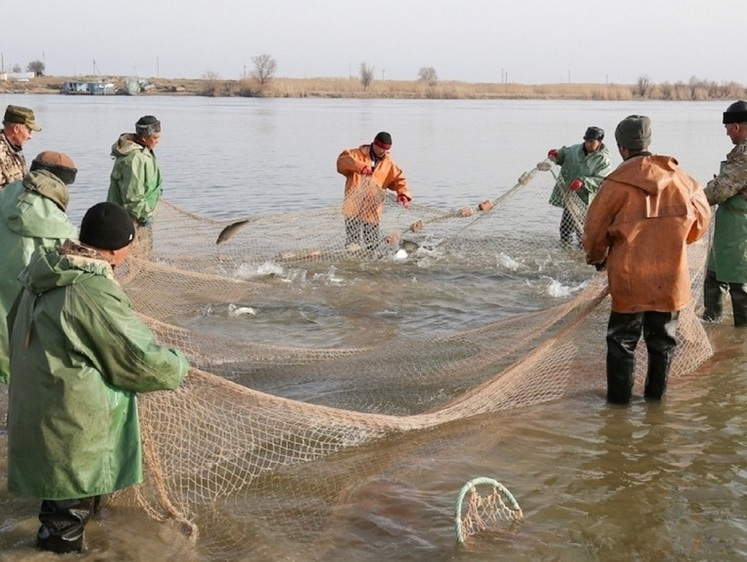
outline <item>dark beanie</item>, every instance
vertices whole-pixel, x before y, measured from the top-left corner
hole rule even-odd
[[[615,138],[618,146],[631,150],[635,150],[639,151],[647,149],[651,141],[651,124],[650,120],[647,116],[637,115],[631,115],[622,120],[617,126],[615,133]]]
[[[123,207],[117,204],[109,202],[102,202],[91,207],[86,213],[81,223],[79,236],[80,242],[98,249],[115,250],[120,249],[128,245],[134,240],[135,232],[133,221]]]
[[[738,123],[743,123],[747,122],[747,102],[740,100],[730,105],[723,114],[723,124]]]
[[[595,140],[602,141],[604,138],[604,130],[598,127],[591,126],[587,128],[587,129],[583,137],[584,140]]]
[[[392,139],[391,135],[387,132],[382,131],[377,134],[374,141],[382,145],[386,145],[387,148],[392,146]]]
[[[77,169],[72,159],[65,154],[53,151],[45,151],[38,154],[31,163],[30,171],[35,171],[41,169],[49,171],[67,185],[73,184],[77,173]]]
[[[151,115],[147,115],[142,117],[137,121],[135,126],[137,135],[143,137],[147,137],[153,134],[161,131],[161,123],[157,118]]]

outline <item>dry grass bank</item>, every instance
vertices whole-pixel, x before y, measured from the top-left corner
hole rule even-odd
[[[150,78],[154,87],[139,95],[174,95],[270,97],[295,98],[313,97],[326,98],[386,98],[409,99],[558,99],[603,100],[658,99],[668,100],[745,99],[747,91],[742,85],[734,83],[720,84],[692,78],[688,83],[636,84],[570,84],[566,83],[531,85],[526,84],[478,83],[442,81],[432,85],[419,81],[374,80],[365,92],[359,78],[310,78],[306,79],[274,78],[264,85],[252,78],[243,80]],[[35,78],[27,82],[0,82],[0,92],[59,93],[66,79],[94,81],[96,77],[57,77],[45,76]],[[125,77],[109,77],[119,91],[124,88]]]

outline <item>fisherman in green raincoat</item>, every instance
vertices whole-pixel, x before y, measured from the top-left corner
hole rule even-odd
[[[156,208],[162,193],[162,178],[154,150],[160,140],[161,132],[161,123],[155,116],[147,115],[140,118],[135,125],[135,133],[122,133],[111,148],[111,155],[115,160],[110,176],[110,184],[107,196],[107,201],[116,203],[125,208],[136,226],[136,254],[149,252],[152,242],[152,224]]]
[[[718,205],[715,215],[715,225],[712,245],[710,250],[704,288],[704,320],[718,322],[722,319],[724,298],[727,292],[731,295],[734,325],[738,327],[747,327],[747,102],[739,101],[730,105],[723,114],[723,122],[727,134],[735,146],[721,164],[720,173],[711,180],[704,189],[708,202],[712,205]]]
[[[70,221],[66,214],[69,198],[68,185],[75,181],[77,170],[72,160],[66,155],[58,152],[46,151],[39,154],[33,161],[29,173],[21,180],[15,181],[0,191],[0,255],[2,259],[2,273],[0,277],[0,382],[7,383],[9,376],[8,334],[6,320],[8,312],[22,287],[16,276],[28,264],[35,249],[41,245],[61,242],[69,238],[77,238],[77,229]]]
[[[112,203],[100,203],[90,208],[81,222],[80,244],[70,240],[58,247],[40,247],[20,277],[24,288],[10,312],[10,365],[8,443],[8,492],[41,500],[37,547],[56,552],[82,551],[85,524],[97,508],[100,496],[140,483],[143,479],[141,446],[136,393],[177,388],[188,370],[188,363],[182,352],[157,345],[151,331],[132,311],[130,301],[113,276],[113,269],[126,258],[135,235],[134,226],[124,208]]]
[[[585,132],[582,143],[570,146],[564,146],[559,149],[551,149],[548,153],[548,158],[558,164],[561,168],[549,200],[551,205],[563,208],[563,212],[560,225],[560,240],[564,243],[570,243],[575,235],[576,241],[580,246],[583,238],[583,222],[588,208],[602,181],[612,170],[609,151],[603,142],[605,130],[591,125]]]

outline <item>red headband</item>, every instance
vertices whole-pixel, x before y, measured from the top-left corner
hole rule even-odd
[[[392,145],[391,144],[387,144],[378,140],[374,140],[374,144],[379,147],[383,149],[388,150],[390,149]]]

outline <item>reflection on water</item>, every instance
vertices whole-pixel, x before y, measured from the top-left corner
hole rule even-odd
[[[230,524],[204,513],[196,548],[169,524],[157,524],[143,513],[107,507],[89,527],[89,550],[80,560],[210,559],[215,560],[742,560],[747,558],[747,472],[743,461],[747,452],[747,370],[744,366],[744,333],[722,325],[709,330],[717,354],[692,375],[672,381],[667,399],[659,406],[636,399],[629,408],[613,408],[604,404],[604,374],[589,366],[590,390],[558,403],[464,420],[431,431],[397,436],[273,476],[288,480],[283,497],[258,497],[249,490],[231,506],[239,516]],[[343,182],[333,169],[338,151],[364,142],[379,129],[390,129],[395,137],[394,156],[409,176],[416,199],[449,210],[493,196],[538,162],[550,147],[577,142],[588,124],[596,124],[611,132],[619,119],[633,112],[653,117],[654,150],[676,156],[686,170],[704,183],[730,148],[720,123],[721,103],[638,102],[279,100],[150,98],[76,99],[66,96],[0,96],[0,102],[33,106],[43,127],[27,150],[32,155],[47,148],[70,152],[81,171],[71,193],[71,216],[79,219],[86,207],[105,195],[110,167],[109,146],[143,114],[157,114],[165,126],[158,153],[164,169],[166,196],[192,212],[229,217],[329,205],[339,200]],[[580,289],[588,273],[575,258],[565,263],[537,251],[530,262],[512,252],[496,253],[489,266],[470,267],[438,253],[359,266],[352,263],[316,270],[313,266],[262,270],[256,264],[242,274],[274,279],[263,292],[224,308],[205,305],[178,322],[218,335],[229,333],[254,341],[313,347],[353,347],[412,334],[434,337],[554,304]],[[526,521],[508,531],[477,536],[461,549],[455,546],[452,506],[461,485],[478,475],[496,478],[510,489],[524,510]],[[37,502],[9,496],[5,490],[7,437],[2,434],[0,446],[0,560],[59,559],[33,550]],[[252,516],[255,504],[276,502],[278,514],[304,509],[328,496],[296,496],[294,482],[317,481],[320,492],[339,491],[321,528],[307,529],[312,545],[282,540],[283,530]],[[537,204],[524,210],[527,226],[547,220],[547,193],[537,193]],[[578,344],[603,342],[604,333],[585,333]],[[305,395],[322,390],[287,386],[285,392]]]

